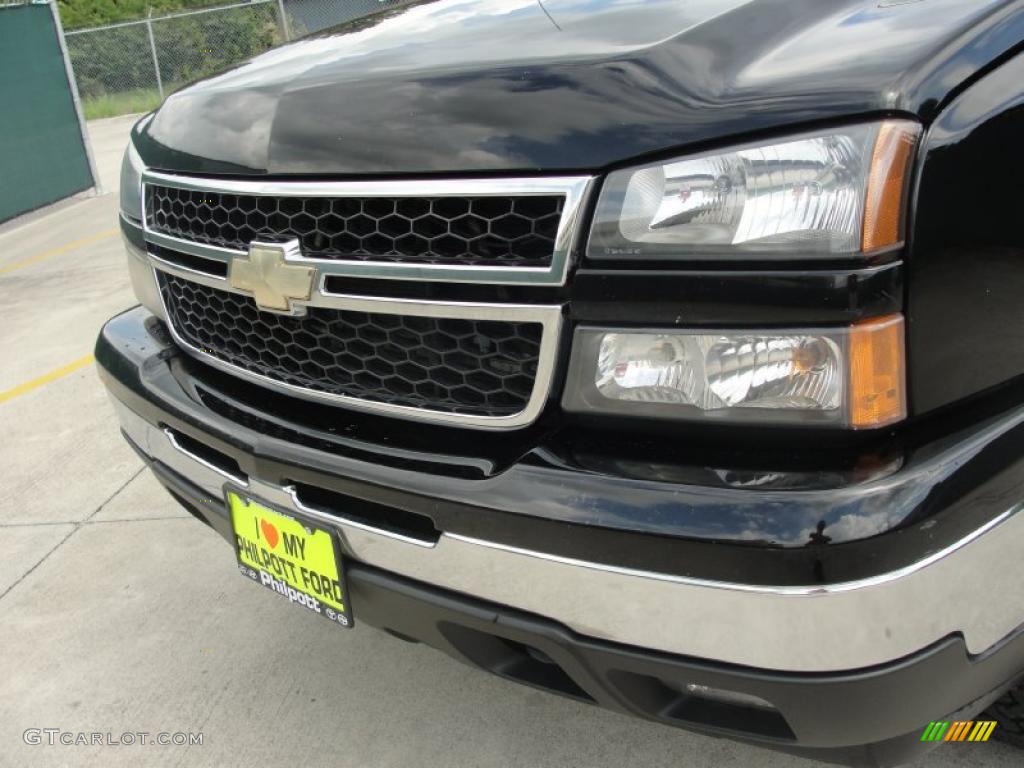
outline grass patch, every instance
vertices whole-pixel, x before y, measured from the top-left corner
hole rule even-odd
[[[82,104],[85,120],[113,117],[128,114],[149,112],[157,107],[161,101],[159,93],[156,89],[136,89],[122,92],[105,94],[99,96],[83,98]]]

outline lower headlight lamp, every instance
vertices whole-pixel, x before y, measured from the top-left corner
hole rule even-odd
[[[906,417],[902,315],[891,315],[840,328],[779,330],[624,330],[578,328],[564,406],[570,411],[649,416],[668,419],[835,425],[861,429],[885,426]]]

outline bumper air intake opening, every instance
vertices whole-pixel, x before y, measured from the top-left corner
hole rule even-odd
[[[205,464],[231,479],[244,484],[248,482],[248,477],[235,459],[179,431],[164,427],[164,432],[175,448],[193,459]]]
[[[538,648],[508,638],[496,636],[448,623],[440,625],[441,631],[451,644],[472,663],[499,676],[592,704],[595,700],[569,676],[550,655]]]
[[[402,536],[428,544],[436,544],[441,534],[430,517],[398,508],[391,507],[318,487],[294,482],[295,496],[299,503],[307,507],[332,516],[386,532]]]
[[[795,735],[780,712],[768,702],[754,695],[722,689],[690,682],[667,681],[655,677],[613,669],[608,675],[615,688],[635,707],[650,717],[679,724],[691,724],[759,736],[787,740],[795,740]]]

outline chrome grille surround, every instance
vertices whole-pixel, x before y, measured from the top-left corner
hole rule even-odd
[[[551,256],[537,265],[517,264],[509,266],[498,264],[435,263],[397,260],[391,257],[378,259],[363,257],[349,259],[304,257],[301,262],[318,266],[322,275],[403,280],[539,286],[563,286],[567,276],[571,253],[577,237],[583,206],[592,182],[592,177],[544,177],[521,179],[459,179],[328,182],[203,179],[146,171],[143,175],[143,199],[148,200],[148,186],[173,187],[185,190],[254,197],[295,198],[414,198],[435,199],[449,197],[482,199],[487,197],[504,198],[564,196],[564,201]],[[153,230],[150,224],[151,214],[147,209],[144,216],[145,235],[149,242],[198,257],[225,262],[245,251],[180,238]]]
[[[243,250],[265,234],[298,238],[304,254],[316,259],[402,262],[475,266],[547,266],[550,262],[565,199],[563,195],[413,198],[363,197],[261,197],[192,190],[148,184],[146,204],[149,228],[158,233],[208,245]]]
[[[146,171],[143,175],[143,201],[147,183],[228,194],[310,197],[421,197],[434,199],[448,195],[466,197],[565,196],[551,259],[537,266],[418,263],[397,261],[351,260],[298,257],[294,261],[318,270],[310,300],[298,302],[300,312],[309,307],[411,317],[539,324],[541,331],[536,371],[530,396],[520,412],[497,416],[454,412],[374,401],[302,387],[234,365],[191,344],[170,321],[168,325],[178,345],[205,363],[261,385],[296,396],[419,421],[485,429],[521,428],[533,422],[544,408],[550,393],[562,324],[563,305],[432,301],[339,293],[328,290],[327,278],[336,276],[384,280],[539,286],[564,285],[579,232],[580,215],[592,183],[591,177],[544,177],[532,179],[482,179],[344,182],[302,182],[201,179]],[[150,230],[148,210],[143,212],[142,234],[147,243],[147,256],[161,303],[159,271],[223,291],[250,295],[231,286],[225,277],[235,256],[246,257],[248,252],[181,239]],[[159,249],[196,258],[188,264],[176,263],[156,253]],[[162,303],[159,310],[166,321],[172,315]],[[125,226],[138,227],[137,223],[121,217]],[[218,269],[204,270],[203,264],[213,264]]]
[[[178,336],[222,361],[277,381],[318,392],[337,394],[368,401],[451,413],[496,417],[518,414],[525,408],[533,391],[543,328],[539,323],[445,318],[310,307],[300,315],[260,311],[249,297],[164,273],[159,276],[164,305]]]

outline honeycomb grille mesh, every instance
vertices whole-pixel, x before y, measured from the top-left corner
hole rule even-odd
[[[295,317],[260,311],[251,298],[161,273],[160,287],[169,318],[176,332],[189,344],[222,361],[277,381],[319,392],[455,414],[497,417],[516,415],[525,409],[532,393],[537,372],[543,327],[537,323],[418,317],[310,307],[306,315]]]
[[[543,266],[551,262],[565,196],[408,197],[283,197],[242,195],[180,189],[158,185],[147,185],[148,227],[159,233],[211,245],[245,251],[257,237],[299,237],[305,255],[316,258],[390,261],[487,266]]]

